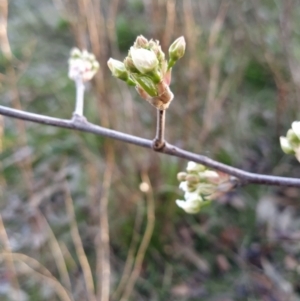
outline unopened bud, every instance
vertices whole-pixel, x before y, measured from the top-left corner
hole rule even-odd
[[[197,183],[189,182],[187,180],[187,192],[194,192],[197,190],[197,186],[198,184]]]
[[[186,181],[184,181],[179,184],[179,188],[185,192],[188,191],[188,186]]]
[[[153,72],[157,67],[159,62],[158,61],[153,51],[141,48],[137,49],[133,47],[132,47],[130,51],[131,56],[135,67],[143,74],[150,73],[148,72]]]
[[[206,170],[204,171],[199,173],[199,175],[202,179],[211,183],[218,183],[220,178],[218,173],[216,171],[210,170]]]
[[[198,186],[197,190],[199,194],[200,194],[204,196],[206,197],[204,198],[210,198],[208,197],[217,191],[217,186],[212,184],[204,183],[200,183]]]
[[[182,36],[175,40],[169,48],[169,61],[168,68],[170,69],[176,62],[179,59],[183,56],[185,52],[186,44],[185,40],[183,36]]]
[[[198,176],[194,174],[188,174],[186,177],[186,181],[190,184],[194,184],[199,183],[200,180]]]
[[[205,166],[202,165],[194,162],[193,161],[189,161],[186,169],[189,172],[201,172],[205,170],[206,169]]]
[[[141,35],[137,37],[135,42],[134,45],[135,47],[140,48],[146,48],[148,45],[148,40],[142,35]]]
[[[200,211],[202,199],[200,198],[191,198],[185,201],[183,200],[176,200],[176,202],[177,206],[183,209],[186,213],[193,214],[197,213]]]
[[[110,58],[107,63],[108,66],[112,73],[112,75],[124,81],[127,81],[128,79],[128,73],[123,62]]]
[[[293,154],[295,153],[290,143],[289,144],[289,140],[285,137],[281,136],[280,139],[280,144],[282,149],[284,153],[289,154]]]
[[[201,207],[199,202],[197,201],[195,201],[187,203],[186,201],[182,200],[176,200],[176,202],[177,206],[181,208],[187,213],[191,214],[195,214],[199,212]]]
[[[178,182],[179,180],[181,182],[186,180],[187,173],[185,172],[179,172],[177,175]]]
[[[287,132],[287,133],[286,137],[290,144],[295,144],[296,142],[296,144],[300,142],[297,135],[295,133],[293,129],[289,129]]]
[[[158,42],[157,40],[157,42],[151,41],[152,42],[152,46],[150,43],[150,47],[151,51],[153,51],[159,61],[163,61],[165,59],[165,55],[161,48],[161,47]]]
[[[133,61],[131,57],[127,56],[124,61],[124,64],[126,68],[129,72],[135,73],[139,73],[139,71],[135,66]]]
[[[69,74],[70,79],[74,80],[79,79],[81,78],[83,82],[85,82],[91,80],[98,70],[99,68],[99,64],[96,60],[95,56],[85,50],[81,52],[78,48],[73,48],[71,51],[71,56],[69,60],[69,71],[68,76]]]
[[[89,60],[90,56],[90,55],[87,50],[83,50],[81,56],[81,58],[88,60]]]
[[[99,69],[100,65],[98,61],[94,61],[92,64],[92,69],[97,71]]]
[[[81,56],[81,52],[78,48],[74,48],[72,49],[70,54],[71,58],[77,58]]]

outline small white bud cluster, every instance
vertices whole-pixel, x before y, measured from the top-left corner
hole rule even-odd
[[[291,127],[292,128],[287,131],[286,137],[282,136],[280,138],[280,144],[283,151],[287,154],[291,154],[295,155],[298,161],[300,162],[300,121],[294,121],[291,126]]]
[[[177,177],[180,182],[179,188],[184,191],[184,200],[176,200],[176,204],[186,212],[191,214],[198,213],[202,207],[206,205],[221,194],[222,194],[221,188],[223,183],[230,181],[230,179],[228,175],[211,170],[204,166],[200,164],[193,162],[188,162],[186,172],[182,172],[178,173]]]
[[[69,64],[69,71],[68,75],[70,79],[74,80],[80,79],[84,82],[91,80],[98,70],[99,68],[99,64],[94,55],[90,53],[85,50],[81,51],[77,48],[73,48],[71,51],[70,55]]]
[[[159,41],[155,40],[148,40],[141,35],[136,38],[135,44],[130,49],[126,58],[121,62],[111,58],[108,61],[108,66],[112,73],[112,75],[124,81],[129,85],[135,86],[137,91],[141,97],[160,110],[164,110],[168,108],[174,96],[169,87],[171,80],[171,70],[175,63],[184,55],[185,49],[185,40],[183,36],[179,38],[169,47],[169,60],[165,59],[165,55],[160,46]]]

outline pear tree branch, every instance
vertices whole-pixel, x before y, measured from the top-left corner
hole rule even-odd
[[[165,137],[164,139],[165,133],[165,122],[166,110],[161,110],[157,109],[157,121],[156,132],[156,136],[153,143],[153,148],[155,151],[159,151],[164,148],[165,144]]]
[[[233,167],[227,165],[217,161],[213,160],[208,157],[190,152],[179,148],[166,142],[162,148],[156,149],[155,144],[156,138],[154,141],[142,138],[117,131],[102,127],[89,122],[81,118],[76,118],[76,116],[69,120],[56,118],[9,108],[4,106],[0,106],[0,114],[6,116],[31,122],[75,130],[91,133],[99,136],[103,136],[135,145],[153,150],[158,152],[196,162],[206,166],[233,176],[239,179],[240,184],[256,184],[280,186],[300,187],[300,179],[259,174],[249,172]],[[163,135],[159,137],[163,138]]]

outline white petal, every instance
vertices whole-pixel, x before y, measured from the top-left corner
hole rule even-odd
[[[198,193],[203,195],[206,196],[210,195],[216,192],[217,190],[217,186],[213,184],[205,183],[201,183],[203,184],[199,184],[197,189]]]
[[[287,138],[282,136],[280,138],[280,144],[282,149],[284,153],[289,154],[294,154],[294,151]]]
[[[187,170],[188,171],[192,171],[197,170],[197,163],[193,162],[194,161],[189,161],[187,165],[186,171]]]
[[[193,201],[195,200],[201,202],[202,200],[202,199],[198,192],[190,192],[186,191],[184,195],[185,200],[188,201]]]
[[[137,49],[133,47],[132,47],[130,51],[131,56],[134,64],[137,69],[143,74],[147,73],[155,69],[158,65],[158,61],[156,55],[152,51],[145,49],[141,48]]]
[[[194,162],[193,161],[189,161],[186,169],[189,172],[201,172],[205,170],[205,166],[202,165]]]
[[[184,181],[180,183],[179,188],[186,192],[187,191],[188,191],[187,181]]]
[[[192,201],[188,202],[181,200],[176,200],[176,202],[177,206],[181,208],[187,213],[194,214],[199,212],[200,210],[200,202],[198,201]]]

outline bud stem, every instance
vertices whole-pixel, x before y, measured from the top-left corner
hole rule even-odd
[[[75,81],[76,89],[76,103],[75,108],[74,115],[83,116],[84,95],[84,93],[85,87],[81,77],[77,77]]]
[[[169,59],[168,63],[168,67],[167,70],[169,70],[175,65],[176,61],[172,59]]]
[[[156,136],[154,140],[153,145],[154,150],[161,150],[165,145],[165,141],[164,137],[165,133],[165,120],[166,110],[161,110],[157,109],[157,123],[156,132]]]

